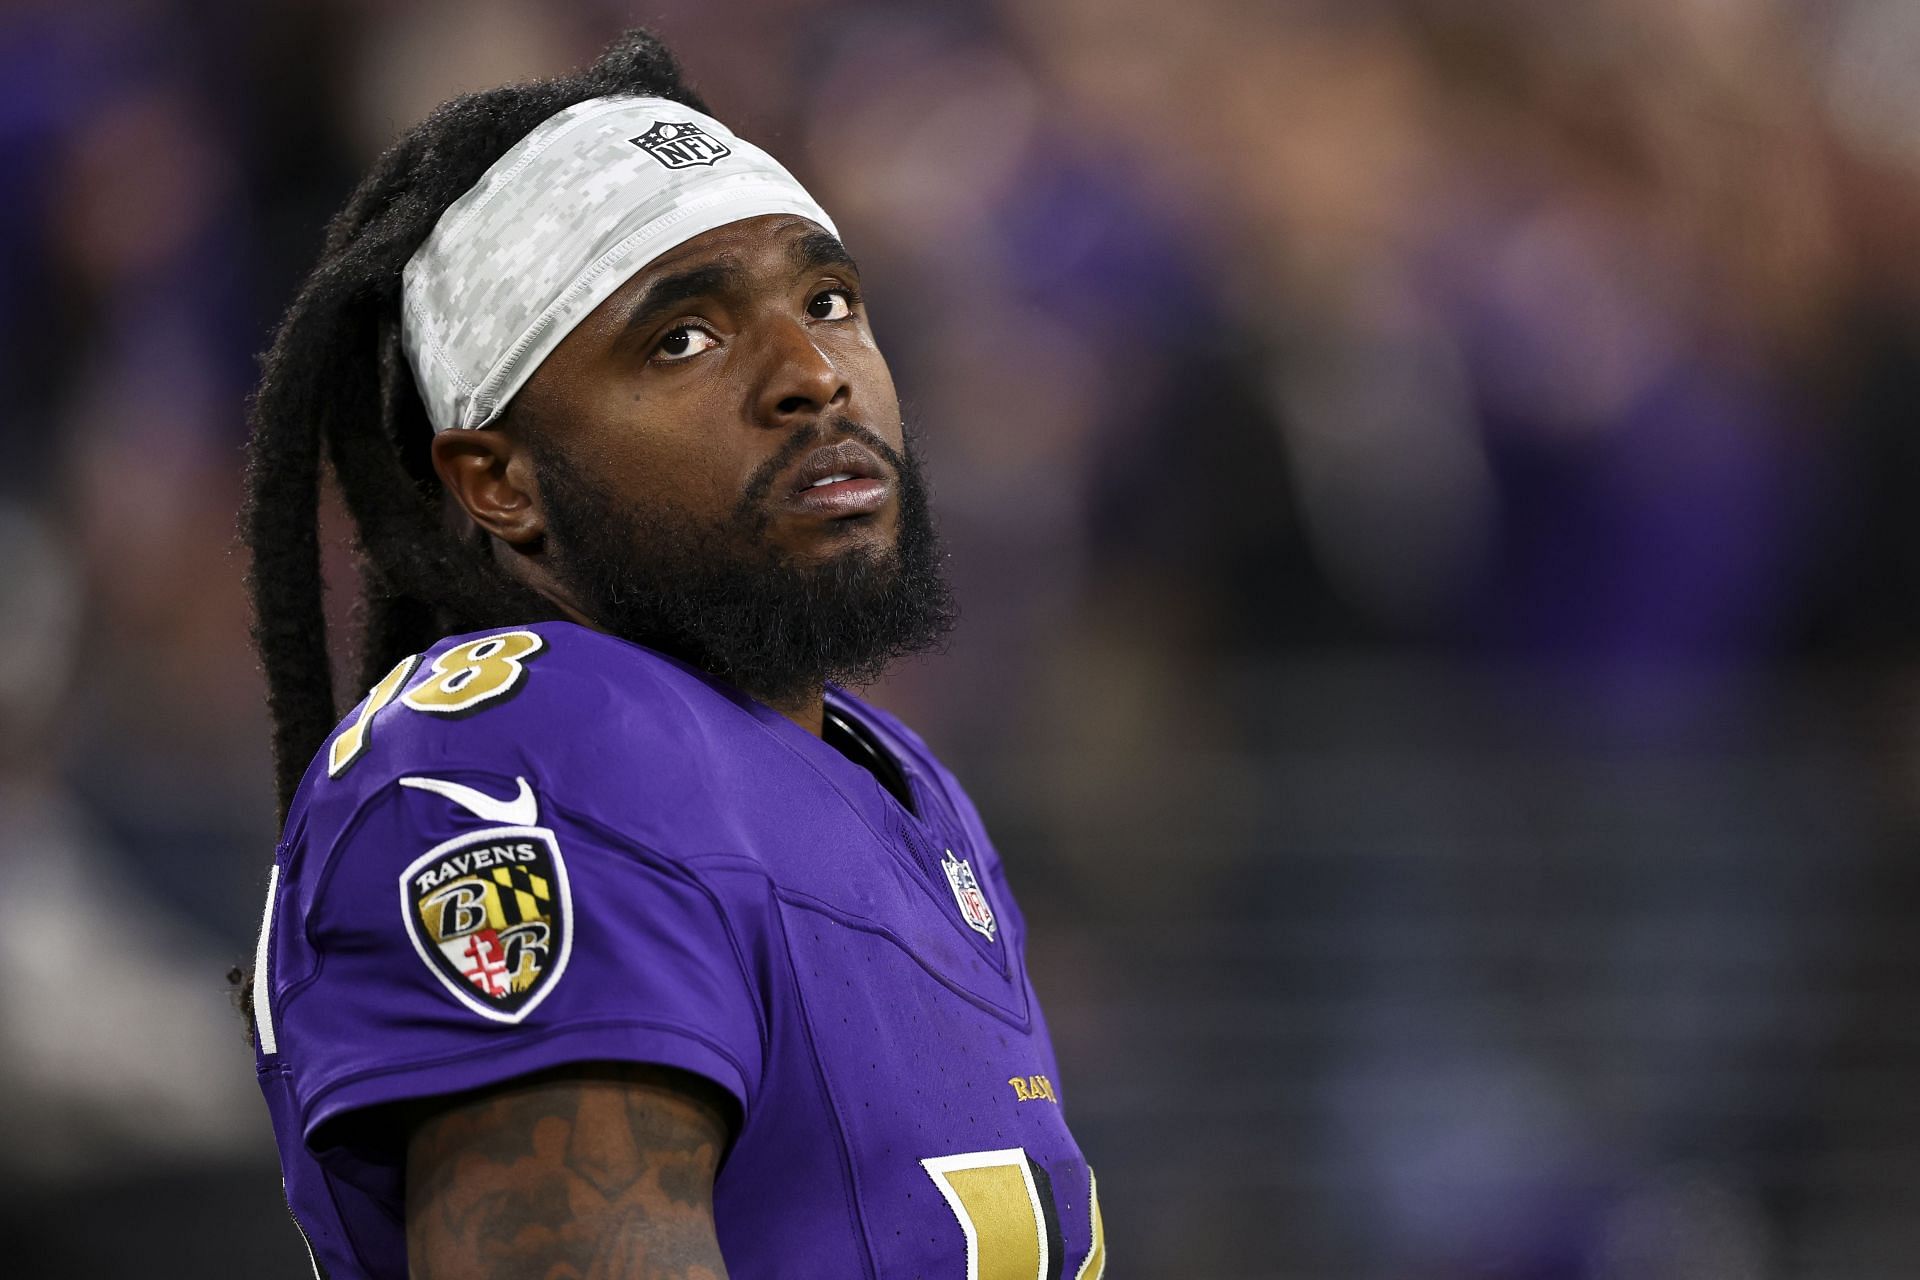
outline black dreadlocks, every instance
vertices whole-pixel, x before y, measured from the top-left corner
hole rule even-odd
[[[282,822],[303,773],[337,720],[323,603],[317,499],[324,455],[355,527],[361,585],[358,688],[367,688],[398,660],[449,633],[552,618],[554,607],[498,570],[480,541],[449,524],[430,457],[431,429],[400,346],[401,270],[446,210],[513,144],[554,113],[589,98],[622,93],[664,97],[706,112],[665,45],[647,31],[622,35],[590,68],[568,76],[466,95],[445,104],[386,151],[327,228],[323,252],[276,331],[252,406],[243,535],[252,559],[248,582],[254,615],[253,636],[265,669]]]

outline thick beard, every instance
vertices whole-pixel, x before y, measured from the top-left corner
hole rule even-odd
[[[956,617],[913,441],[897,452],[867,428],[842,420],[801,431],[756,472],[733,512],[718,521],[704,520],[678,507],[642,506],[618,498],[594,477],[535,439],[532,454],[547,517],[551,572],[594,623],[610,633],[683,660],[773,705],[819,691],[826,682],[862,687],[875,681],[894,660],[936,648]],[[899,493],[898,533],[891,549],[852,548],[815,564],[799,564],[769,543],[767,499],[773,485],[803,453],[823,441],[855,438],[881,456],[895,471]]]

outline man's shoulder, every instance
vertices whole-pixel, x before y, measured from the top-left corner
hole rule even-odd
[[[408,775],[465,773],[509,779],[523,777],[579,807],[593,809],[597,797],[616,795],[666,764],[678,772],[757,728],[730,691],[690,667],[645,648],[566,621],[452,635],[402,662],[358,702],[334,730],[307,772],[290,815],[289,831],[310,818],[334,827]]]

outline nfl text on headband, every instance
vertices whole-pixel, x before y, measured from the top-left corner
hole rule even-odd
[[[708,230],[747,218],[784,212],[804,217],[837,234],[825,212],[777,161],[709,116],[668,100],[622,95],[588,100],[558,112],[513,146],[447,210],[403,271],[402,343],[435,432],[488,425],[566,335],[615,290],[653,259]]]

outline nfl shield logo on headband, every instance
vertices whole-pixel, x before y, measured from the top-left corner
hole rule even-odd
[[[668,168],[679,169],[701,165],[711,165],[731,154],[730,149],[692,123],[663,121],[656,123],[644,133],[629,140]]]

